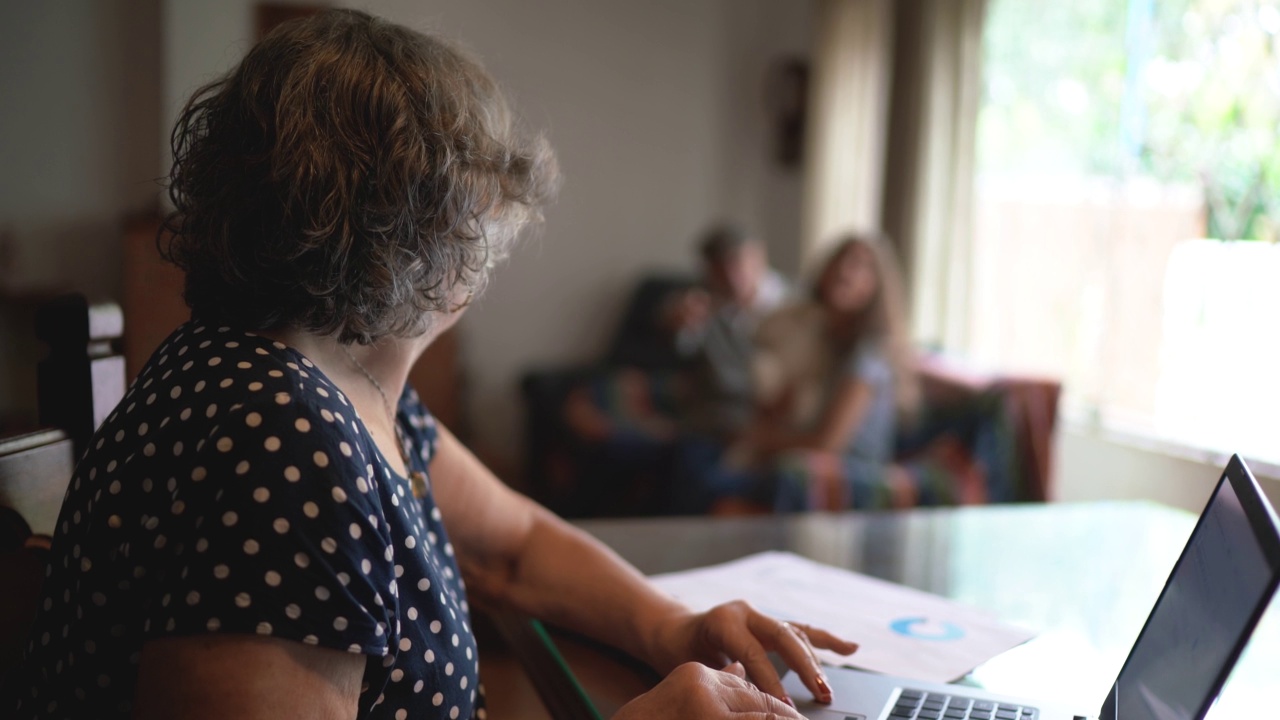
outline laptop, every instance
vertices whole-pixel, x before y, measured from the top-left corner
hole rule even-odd
[[[1243,461],[1233,455],[1106,698],[1097,698],[1097,715],[1080,716],[1027,699],[991,694],[974,687],[921,682],[844,668],[827,668],[836,702],[829,706],[799,700],[810,696],[793,672],[783,678],[784,686],[799,705],[800,712],[812,720],[1122,720],[1202,720],[1208,712],[1280,582],[1280,520]]]

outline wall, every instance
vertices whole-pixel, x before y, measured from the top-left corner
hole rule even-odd
[[[24,413],[34,408],[34,392],[25,372],[38,351],[30,337],[29,314],[21,298],[55,289],[75,289],[96,297],[119,296],[120,222],[126,215],[148,208],[157,196],[160,155],[156,139],[160,133],[160,0],[61,0],[57,2],[11,2],[0,5],[0,338],[0,416]]]
[[[795,268],[787,254],[799,225],[799,174],[777,169],[768,158],[768,124],[762,97],[763,71],[778,53],[803,53],[808,41],[810,4],[775,0],[667,0],[660,2],[561,0],[534,3],[518,0],[416,2],[412,0],[375,0],[358,6],[401,23],[463,39],[514,97],[516,106],[533,126],[545,129],[558,154],[566,183],[541,232],[500,269],[487,295],[469,311],[462,327],[470,409],[480,451],[505,466],[518,458],[522,425],[517,387],[520,373],[531,368],[589,361],[600,351],[639,272],[655,268],[693,269],[690,245],[703,225],[720,217],[737,217],[765,232],[785,269]],[[246,49],[252,32],[251,3],[245,0],[217,3],[169,0],[164,24],[166,128],[191,90],[231,66]]]
[[[1055,500],[1082,501],[1101,499],[1146,499],[1198,513],[1202,510],[1226,463],[1226,458],[1206,453],[1194,454],[1184,449],[1165,447],[1084,427],[1080,424],[1067,423],[1058,434],[1054,468]],[[1252,463],[1251,467],[1263,489],[1275,506],[1280,507],[1280,468]]]

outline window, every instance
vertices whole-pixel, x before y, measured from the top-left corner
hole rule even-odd
[[[1062,377],[1067,417],[1204,449],[1239,452],[1258,459],[1280,461],[1280,272],[1280,0],[1076,0],[1072,2],[991,0],[984,35],[983,98],[979,115],[970,309],[964,333],[971,354],[983,362]]]

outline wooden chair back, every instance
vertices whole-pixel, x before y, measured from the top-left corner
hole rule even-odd
[[[122,330],[122,317],[118,305],[89,305],[82,296],[62,297],[42,307],[37,314],[36,334],[49,345],[49,355],[39,363],[37,387],[40,422],[49,428],[12,437],[0,437],[0,587],[0,678],[18,665],[33,621],[62,501],[77,461],[97,427],[125,394],[124,360],[115,350]]]

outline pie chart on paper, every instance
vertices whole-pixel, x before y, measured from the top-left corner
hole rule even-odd
[[[951,622],[930,620],[926,617],[905,617],[893,620],[889,625],[890,629],[896,634],[914,639],[934,641],[954,641],[965,637],[965,632],[961,627]]]

